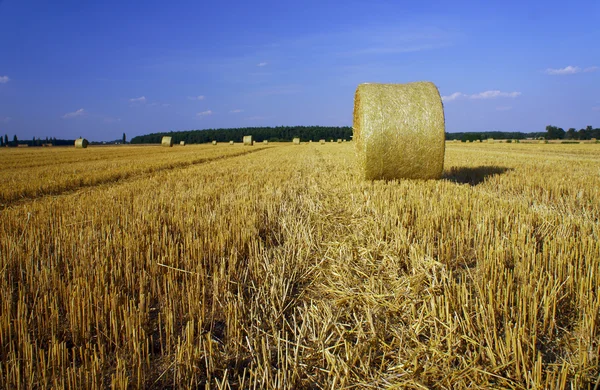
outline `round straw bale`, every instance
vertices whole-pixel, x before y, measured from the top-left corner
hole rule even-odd
[[[212,145],[217,145],[217,141],[215,140],[213,140],[212,143]]]
[[[172,137],[168,136],[163,136],[162,138],[161,145],[164,147],[172,147],[173,145],[173,141]]]
[[[380,179],[397,179],[402,178],[425,179],[439,178],[442,174],[445,148],[445,128],[443,104],[438,90],[432,82],[416,82],[405,84],[359,84],[355,94],[353,133],[358,157],[365,179],[369,180]]]
[[[77,139],[76,139],[74,144],[75,148],[87,148],[89,143],[87,139],[81,138]]]
[[[180,146],[185,146],[185,141],[180,141]]]
[[[267,140],[263,140],[263,144],[268,144],[269,141]]]
[[[234,145],[234,141],[232,140],[230,140],[229,143],[230,145]]]
[[[298,137],[294,138],[293,139],[293,144],[298,145],[300,144],[300,138],[296,138]]]
[[[337,143],[342,143],[342,139],[337,139]]]
[[[252,146],[253,144],[252,136],[250,135],[248,135],[243,137],[243,144],[246,146]]]
[[[320,144],[325,144],[326,140],[325,142],[325,139],[320,139],[319,143],[320,141]]]

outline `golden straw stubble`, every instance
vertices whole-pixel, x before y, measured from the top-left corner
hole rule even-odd
[[[404,84],[378,84],[372,83],[360,84],[357,88],[355,95],[353,130],[353,139],[356,143],[356,150],[363,176],[366,180],[389,179],[433,179],[441,177],[443,169],[445,146],[445,130],[443,104],[437,88],[432,82],[415,82]]]

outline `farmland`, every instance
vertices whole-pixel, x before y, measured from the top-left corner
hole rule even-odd
[[[362,181],[351,142],[301,145],[271,143],[263,146],[197,145],[169,148],[139,146],[0,150],[0,388],[252,388],[592,388],[600,375],[600,145],[447,143],[443,180]]]

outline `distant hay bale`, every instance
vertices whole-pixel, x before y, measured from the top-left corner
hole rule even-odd
[[[319,143],[320,141],[320,144],[325,144],[326,140],[325,142],[325,139],[320,139]]]
[[[337,139],[337,143],[342,143],[342,139]]]
[[[243,144],[246,146],[252,146],[253,144],[252,136],[250,135],[243,137]]]
[[[293,144],[298,145],[300,144],[300,138],[293,138]]]
[[[76,139],[74,144],[75,148],[87,148],[89,144],[88,140],[83,138],[78,138],[80,139]]]
[[[488,138],[487,141],[489,143],[494,143],[494,139],[492,138]]]
[[[263,140],[263,144],[267,144],[270,142],[267,140]]]
[[[309,143],[312,143],[314,141],[310,140],[309,139]]]
[[[354,107],[353,134],[360,166],[365,180],[410,178],[415,179],[430,179],[442,177],[445,148],[445,126],[443,106],[437,87],[432,82],[417,82],[405,84],[361,84],[356,88]]]
[[[180,146],[185,146],[186,142],[185,144],[185,141],[180,141]]]
[[[234,145],[234,141],[232,140],[230,140],[229,143],[230,145]]]
[[[212,145],[217,145],[217,141],[215,140],[213,140],[212,143]]]
[[[173,145],[173,141],[172,137],[168,136],[163,136],[162,138],[161,145],[164,147],[172,147]]]
[[[345,139],[343,139],[343,142],[347,142],[347,140]]]
[[[330,139],[330,142],[333,143],[335,141],[332,139]]]

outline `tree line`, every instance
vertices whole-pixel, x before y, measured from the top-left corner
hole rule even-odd
[[[130,143],[135,144],[160,143],[163,136],[169,136],[173,137],[173,142],[178,143],[183,140],[188,144],[208,143],[213,141],[222,142],[228,142],[232,140],[235,142],[242,142],[243,137],[247,135],[252,135],[254,141],[261,142],[265,140],[272,142],[281,142],[292,141],[293,138],[299,138],[303,141],[325,139],[351,139],[352,133],[352,127],[301,126],[279,126],[277,127],[248,127],[224,129],[225,128],[200,130],[162,132],[133,137]]]
[[[587,126],[584,130],[583,128],[578,130],[574,128],[570,128],[566,131],[562,128],[556,126],[548,125],[546,128],[547,135],[546,138],[549,139],[581,140],[590,140],[593,138],[600,139],[600,128],[592,128],[592,126]]]

